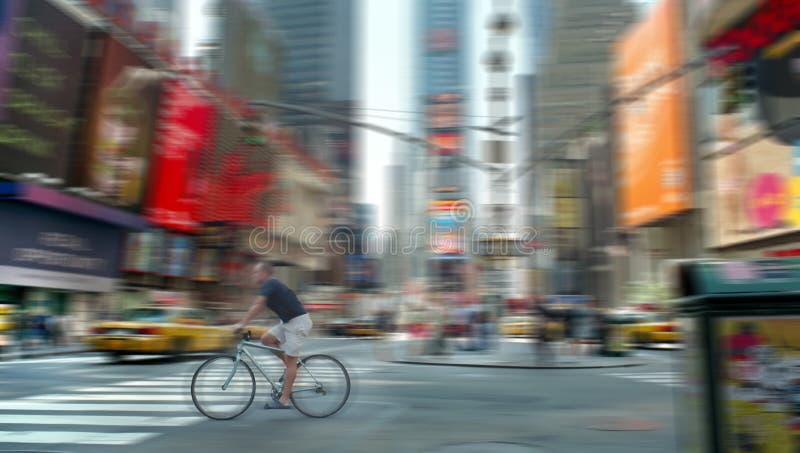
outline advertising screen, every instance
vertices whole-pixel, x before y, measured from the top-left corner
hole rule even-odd
[[[84,49],[88,44],[89,34],[87,26],[47,1],[2,1],[0,7],[0,94],[0,153],[3,157],[3,171],[15,174],[30,172],[43,173],[56,178],[65,178],[67,173],[67,160],[75,149],[75,130],[80,125],[76,116],[84,79]]]
[[[193,274],[193,279],[199,281],[217,281],[219,278],[219,269],[218,271],[219,262],[222,251],[218,249],[198,249],[195,255],[195,260]]]
[[[127,272],[137,272],[146,273],[159,272],[161,259],[163,251],[163,233],[156,231],[144,231],[146,232],[129,233],[128,236],[123,270]]]
[[[146,210],[146,216],[156,225],[183,231],[196,231],[201,220],[201,211],[208,193],[212,175],[200,169],[203,156],[212,152],[211,134],[214,118],[214,107],[181,80],[164,81],[156,144],[154,148],[150,188]]]
[[[465,210],[467,206],[462,204],[462,200],[441,200],[430,202],[429,206],[430,236],[430,245],[432,252],[437,255],[458,254],[463,254],[465,251],[465,243],[466,237],[465,223],[468,219],[468,215]]]
[[[800,146],[787,146],[771,136],[747,146],[732,154],[721,156],[713,161],[711,169],[715,187],[711,209],[713,222],[709,222],[710,236],[713,246],[725,246],[800,230]]]
[[[72,289],[82,291],[99,292],[110,291],[119,272],[124,236],[119,228],[92,220],[38,207],[25,203],[7,203],[0,203],[0,264],[0,284],[49,288]]]
[[[184,278],[190,277],[190,266],[192,263],[192,253],[193,243],[191,239],[187,237],[175,235],[166,235],[165,242],[162,274],[169,277]]]
[[[16,41],[14,31],[15,18],[18,17],[22,4],[21,0],[7,0],[0,2],[0,122],[5,120],[7,90],[9,82],[10,74],[9,68],[10,56],[14,51]]]
[[[723,451],[739,453],[756,451],[766,453],[793,453],[800,440],[800,428],[796,420],[800,414],[800,337],[800,316],[768,317],[734,317],[722,318],[716,321],[716,341],[721,354],[720,410],[721,414]]]
[[[687,94],[682,77],[651,91],[637,100],[623,104],[614,114],[619,142],[616,153],[619,170],[618,178],[620,182],[618,192],[619,224],[629,227],[640,226],[691,208],[691,182],[687,125]],[[616,87],[615,97],[626,96],[660,76],[681,66],[684,62],[680,7],[681,2],[663,0],[654,7],[649,16],[629,30],[616,44],[613,74]]]
[[[98,82],[90,104],[85,132],[87,139],[86,154],[83,160],[83,184],[105,195],[114,205],[137,210],[141,205],[148,169],[162,75],[158,72],[146,68],[145,62],[129,49],[112,37],[106,36],[103,45],[103,56],[98,75]]]
[[[439,94],[428,97],[427,103],[428,129],[454,129],[461,126],[461,112],[463,99],[463,95],[452,93]]]
[[[429,136],[428,141],[439,148],[437,150],[432,152],[432,153],[445,155],[459,153],[462,151],[462,135],[457,133],[437,133]]]

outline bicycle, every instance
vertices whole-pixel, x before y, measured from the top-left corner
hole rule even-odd
[[[268,382],[271,388],[270,398],[276,399],[281,396],[283,388],[283,376],[275,383],[247,349],[253,348],[275,352],[283,352],[279,349],[251,341],[251,334],[248,330],[242,337],[236,348],[236,355],[222,355],[210,358],[200,365],[194,374],[191,385],[192,399],[197,409],[205,416],[215,420],[230,420],[242,414],[252,405],[256,391],[255,374],[243,357],[247,357]],[[322,418],[330,416],[341,410],[350,395],[350,379],[346,368],[334,357],[323,354],[317,354],[298,359],[297,375],[290,398],[295,408],[304,415],[315,418]],[[322,409],[318,411],[313,410],[314,403],[322,403]]]

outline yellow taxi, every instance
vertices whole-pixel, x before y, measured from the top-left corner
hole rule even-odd
[[[378,323],[378,318],[371,316],[358,318],[349,322],[344,330],[345,334],[351,336],[377,336],[381,334]]]
[[[678,327],[677,321],[669,314],[656,312],[637,312],[630,315],[633,317],[633,323],[625,325],[626,336],[631,343],[640,344],[667,343],[676,343],[681,341],[681,336]]]
[[[537,332],[538,325],[535,318],[528,316],[511,316],[502,319],[500,325],[500,333],[505,336],[516,336],[533,337]]]
[[[133,354],[166,354],[177,355],[194,352],[220,351],[233,347],[238,340],[228,326],[214,325],[212,317],[209,312],[195,308],[153,305],[138,307],[124,312],[121,321],[107,321],[95,324],[85,339],[86,344],[91,350],[108,353],[114,356]],[[256,338],[266,330],[262,327],[247,326],[246,330],[250,330]]]
[[[16,313],[14,305],[6,304],[0,304],[0,349],[11,345],[15,328],[15,320],[14,318]]]

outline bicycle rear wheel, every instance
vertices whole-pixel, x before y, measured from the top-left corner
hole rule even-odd
[[[325,355],[313,355],[300,360],[301,364],[298,368],[297,375],[293,388],[291,399],[296,409],[308,417],[323,418],[335,414],[343,407],[350,394],[350,380],[346,368],[335,358]]]
[[[252,403],[255,395],[256,386],[253,372],[247,363],[240,360],[234,371],[236,357],[227,355],[210,358],[199,367],[193,377],[191,387],[192,400],[197,408],[203,415],[216,420],[227,420],[235,418],[247,410]],[[223,389],[224,384],[231,375],[229,386]]]

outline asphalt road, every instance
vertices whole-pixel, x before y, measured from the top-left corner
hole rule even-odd
[[[571,370],[537,370],[399,365],[379,360],[375,340],[317,339],[308,342],[307,352],[329,352],[347,364],[353,380],[353,391],[345,410],[332,417],[320,420],[308,418],[295,411],[273,411],[261,409],[267,398],[264,384],[250,410],[233,421],[215,421],[204,418],[192,405],[189,389],[191,375],[205,356],[193,356],[179,360],[155,357],[145,357],[111,364],[103,355],[89,354],[0,362],[0,451],[117,452],[232,452],[237,450],[299,452],[495,452],[512,451],[645,453],[680,451],[676,443],[674,400],[681,387],[674,352],[641,352],[650,364],[631,368]]]

